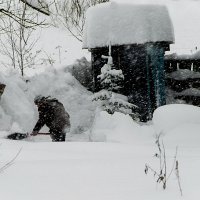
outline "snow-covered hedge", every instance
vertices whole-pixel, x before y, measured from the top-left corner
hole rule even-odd
[[[91,62],[90,62],[84,57],[80,58],[82,59],[77,59],[75,63],[73,65],[66,67],[66,71],[69,71],[83,86],[90,90],[92,90],[93,82],[92,71]]]

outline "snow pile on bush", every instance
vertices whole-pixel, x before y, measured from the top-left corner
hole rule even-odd
[[[157,134],[163,134],[164,138],[164,140],[167,144],[168,145],[191,146],[199,146],[200,142],[200,136],[199,132],[200,128],[200,108],[195,106],[183,104],[170,104],[172,105],[168,105],[160,107],[154,112],[153,119],[153,123],[155,130]]]
[[[80,58],[82,59],[77,59],[75,63],[72,65],[66,67],[65,70],[66,72],[70,72],[83,86],[90,90],[92,90],[93,84],[92,69],[91,62],[90,62],[84,57]]]
[[[125,115],[117,112],[111,115],[104,111],[97,112],[93,127],[90,133],[90,141],[106,142],[116,142],[134,144],[153,144],[156,139],[156,135],[160,134],[166,146],[173,146],[174,149],[177,146],[199,146],[200,142],[200,136],[199,132],[200,128],[200,108],[195,106],[183,104],[172,104],[170,105],[162,106],[155,110],[152,122],[146,123],[138,123],[132,120],[132,119],[129,115]]]
[[[109,114],[105,111],[100,111],[102,112],[97,112],[96,117],[92,131],[90,137],[91,141],[101,141],[126,143],[130,143],[135,144],[139,142],[139,143],[143,143],[143,144],[150,139],[152,140],[153,138],[154,132],[155,134],[153,127],[146,124],[147,125],[142,125],[134,121],[133,120],[129,115],[126,115],[122,113],[116,112],[112,115]]]

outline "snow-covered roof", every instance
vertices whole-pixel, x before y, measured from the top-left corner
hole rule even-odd
[[[83,43],[83,48],[91,48],[107,46],[110,42],[112,45],[135,44],[142,44],[148,42],[163,42],[174,43],[174,35],[173,26],[166,6],[162,5],[125,4],[113,2],[108,3],[104,3],[91,7],[87,10],[86,17],[86,22],[84,30]]]
[[[199,80],[200,76],[200,73],[198,72],[193,71],[186,69],[180,69],[178,70],[173,72],[167,75],[168,78],[172,78],[176,80],[185,80],[191,78],[193,79],[198,78]]]
[[[167,60],[199,60],[200,58],[200,51],[196,51],[195,53],[189,54],[179,54],[175,53],[166,55],[165,58]]]
[[[189,88],[185,90],[182,92],[176,94],[179,96],[183,96],[181,95],[188,96],[193,96],[200,97],[200,90],[196,88]]]

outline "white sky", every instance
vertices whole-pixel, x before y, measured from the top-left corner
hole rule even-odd
[[[200,0],[147,0],[112,0],[117,2],[140,3],[148,3],[159,4],[159,3],[167,5],[174,26],[175,36],[175,45],[171,45],[171,52],[177,51],[179,53],[191,53],[195,51],[195,50],[196,45],[199,51],[200,49],[200,41],[199,37],[200,29],[200,11],[199,13],[200,5]]]

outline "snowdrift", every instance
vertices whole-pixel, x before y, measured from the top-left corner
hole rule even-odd
[[[6,87],[1,99],[0,106],[0,126],[1,136],[3,136],[3,131],[9,132],[18,131],[28,132],[32,130],[38,118],[37,107],[34,105],[33,100],[35,96],[40,94],[46,96],[51,96],[56,98],[60,100],[64,105],[66,109],[69,113],[71,118],[71,122],[72,126],[71,133],[80,133],[87,130],[91,125],[93,117],[93,111],[95,107],[92,103],[89,97],[90,97],[91,93],[86,90],[70,73],[66,72],[65,68],[57,70],[53,68],[48,68],[45,72],[38,75],[36,75],[25,80],[16,72],[11,71],[0,75],[1,82],[6,83]]]
[[[195,106],[183,104],[172,104],[170,105],[162,106],[155,111],[153,117],[153,124],[156,134],[162,134],[164,138],[163,138],[165,142],[167,145],[190,146],[199,146],[200,142],[200,136],[199,132],[200,128],[200,108]]]
[[[93,125],[92,131],[90,136],[92,141],[97,141],[95,142],[104,141],[118,143],[124,143],[128,144],[143,143],[143,144],[150,139],[152,141],[155,132],[153,128],[153,127],[146,124],[140,124],[136,122],[128,115],[116,112],[112,115],[111,115],[104,111],[99,112],[101,113],[97,113],[96,118]]]
[[[72,125],[71,134],[76,135],[77,132],[79,136],[69,140],[74,141],[78,140],[87,141],[131,143],[140,143],[151,142],[155,139],[155,135],[162,133],[165,141],[170,141],[167,143],[176,145],[180,144],[185,146],[190,140],[190,144],[197,145],[199,144],[200,138],[198,131],[200,127],[200,108],[190,105],[176,104],[163,106],[157,109],[154,113],[152,123],[143,124],[134,122],[130,116],[118,113],[111,115],[105,112],[95,112],[97,106],[91,100],[92,93],[87,90],[64,68],[57,70],[54,68],[48,68],[45,72],[34,76],[24,80],[17,72],[11,71],[0,75],[1,82],[6,83],[6,88],[0,102],[0,137],[12,132],[18,131],[23,132],[30,132],[33,128],[38,118],[38,114],[37,109],[33,102],[34,97],[39,94],[47,96],[49,95],[59,99],[64,105],[71,117],[71,123]],[[43,131],[48,131],[46,126]],[[84,133],[81,137],[79,133]]]

